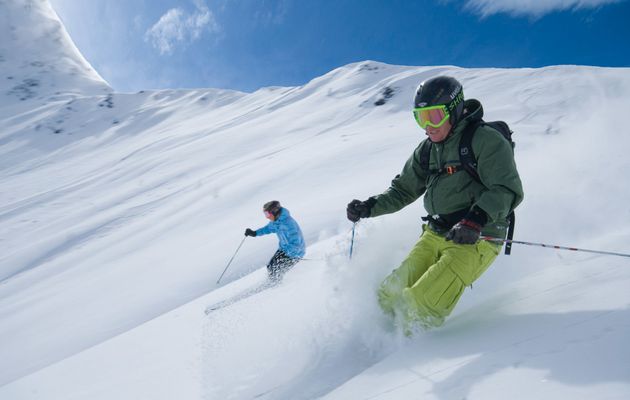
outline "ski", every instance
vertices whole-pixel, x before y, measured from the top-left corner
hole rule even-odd
[[[225,300],[220,301],[209,306],[205,310],[205,314],[208,315],[213,312],[222,309],[259,293],[269,288],[276,286],[276,282],[268,281],[260,285],[249,289],[232,297]]]

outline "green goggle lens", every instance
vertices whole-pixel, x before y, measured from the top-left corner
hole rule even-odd
[[[442,126],[449,118],[449,114],[445,105],[441,105],[437,106],[415,108],[413,111],[414,117],[416,121],[422,129],[426,129],[427,126],[438,128]]]

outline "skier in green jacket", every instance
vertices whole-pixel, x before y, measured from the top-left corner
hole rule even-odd
[[[361,218],[374,217],[398,211],[424,195],[424,207],[428,213],[421,237],[402,264],[384,279],[378,291],[378,300],[382,309],[402,323],[405,333],[409,335],[415,327],[429,328],[440,326],[452,311],[466,287],[471,285],[489,266],[499,253],[502,245],[486,240],[480,240],[481,236],[505,239],[508,226],[507,217],[523,199],[523,190],[514,160],[512,146],[501,133],[487,125],[477,124],[483,116],[483,109],[477,100],[464,100],[462,85],[453,77],[439,76],[423,82],[418,88],[414,100],[414,116],[421,128],[425,129],[428,138],[421,142],[385,192],[363,201],[354,200],[347,205],[347,218],[355,223]],[[477,127],[472,138],[472,149],[477,161],[476,170],[479,179],[475,179],[460,163],[460,139],[467,125],[475,123]],[[424,146],[428,146],[428,169],[420,162]]]

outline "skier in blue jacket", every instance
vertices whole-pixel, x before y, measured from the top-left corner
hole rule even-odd
[[[288,210],[282,207],[279,202],[274,200],[266,203],[263,207],[263,211],[265,215],[270,221],[267,225],[255,231],[249,228],[246,229],[245,235],[255,237],[274,233],[278,236],[279,242],[279,248],[269,262],[267,268],[270,280],[274,282],[280,282],[283,275],[297,263],[305,255],[305,244],[301,230],[298,224],[291,216]]]

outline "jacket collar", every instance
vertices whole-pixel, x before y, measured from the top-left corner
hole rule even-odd
[[[442,143],[445,143],[449,141],[453,138],[461,136],[462,133],[468,124],[474,121],[480,120],[483,118],[484,112],[483,108],[481,104],[478,100],[474,99],[469,99],[464,102],[464,109],[462,115],[462,119],[455,126],[447,137]]]

